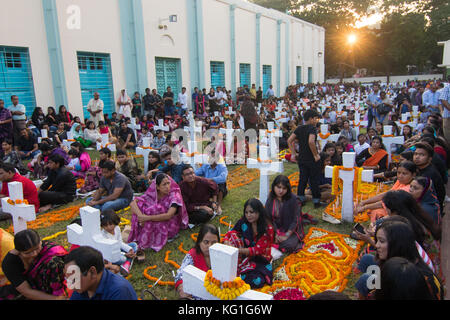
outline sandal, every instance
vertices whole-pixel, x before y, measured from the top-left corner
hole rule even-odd
[[[138,249],[136,253],[136,258],[137,262],[141,262],[145,261],[145,253],[142,249]]]

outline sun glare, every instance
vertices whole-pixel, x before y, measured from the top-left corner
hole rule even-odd
[[[349,36],[348,34],[347,41],[350,45],[353,45],[357,40],[357,38],[355,34],[350,34]]]

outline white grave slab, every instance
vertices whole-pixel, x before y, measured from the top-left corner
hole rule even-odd
[[[354,169],[349,171],[340,170],[339,174],[339,178],[343,179],[342,202],[342,207],[341,216],[344,221],[353,223],[353,196],[354,192],[353,188],[354,174]],[[344,152],[342,156],[343,156],[343,164],[344,168],[354,168],[356,153],[352,152]],[[362,181],[367,182],[373,182],[373,170],[362,170]],[[326,166],[325,171],[325,177],[329,178],[333,178],[333,166]]]
[[[158,119],[158,125],[153,128],[155,132],[158,130],[166,131],[167,132],[169,131],[169,127],[168,126],[164,126],[164,120],[162,119]]]
[[[361,121],[361,116],[359,112],[360,111],[356,111],[354,116],[355,116],[354,122],[353,125],[354,128],[356,133],[356,137],[359,135],[361,126],[366,127],[367,127],[368,123],[368,121]]]
[[[67,134],[67,140],[63,140],[63,146],[68,149],[70,149],[71,144],[77,141],[75,140],[72,132],[68,131]]]
[[[24,200],[23,195],[23,188],[22,183],[18,182],[9,182],[8,185],[9,197],[2,198],[1,202],[2,204],[2,211],[8,213],[12,215],[13,224],[14,228],[14,234],[27,229],[27,221],[31,221],[36,220],[35,206],[30,204],[15,204],[13,205],[7,202],[9,199],[15,202],[17,200]]]
[[[136,150],[136,154],[138,155],[142,155],[144,159],[144,171],[146,175],[148,171],[148,167],[149,161],[148,156],[151,151],[153,150],[155,150],[150,147],[151,139],[150,137],[147,137],[143,138],[143,147],[137,147]]]
[[[209,248],[213,277],[223,282],[226,281],[232,281],[236,278],[238,258],[238,249],[233,247],[217,243]],[[191,265],[190,265],[183,269],[183,291],[188,294],[207,300],[220,300],[208,292],[204,286],[204,282],[206,274],[207,273]],[[271,300],[274,298],[270,295],[251,290],[248,290],[236,298],[236,300]]]
[[[97,150],[101,150],[101,149],[106,147],[107,148],[112,152],[115,152],[116,150],[116,145],[114,144],[110,144],[109,141],[109,134],[102,134],[101,137],[102,142],[97,142],[96,145]]]
[[[102,253],[104,259],[108,260],[110,262],[117,262],[121,257],[120,245],[119,241],[105,238],[101,233],[100,222],[100,210],[88,206],[80,208],[80,215],[82,222],[82,226],[75,224],[67,225],[67,237],[69,243],[81,246],[89,246],[96,249]]]
[[[389,137],[389,135],[392,135],[392,126],[384,126],[383,128],[384,134],[382,137],[383,144],[385,145],[387,153],[388,153],[388,159],[389,163],[391,162],[391,158],[392,150],[391,152],[392,146],[392,145],[397,144],[403,144],[404,142],[404,136],[399,136]]]

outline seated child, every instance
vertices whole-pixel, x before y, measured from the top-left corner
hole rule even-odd
[[[119,148],[116,153],[117,158],[116,165],[116,170],[120,172],[126,176],[130,182],[132,187],[134,191],[139,193],[146,191],[146,179],[141,176],[141,170],[138,166],[134,158],[129,158],[127,152]]]
[[[78,156],[78,152],[76,150],[72,149],[70,149],[68,153],[71,159],[68,165],[67,166],[68,169],[75,172],[77,164],[79,167],[80,163],[80,160]]]
[[[119,216],[111,208],[102,212],[100,216],[101,218],[101,222],[102,234],[105,238],[119,241],[122,255],[120,260],[111,262],[112,264],[120,266],[120,271],[122,275],[127,276],[132,266],[132,260],[136,257],[136,253],[138,248],[137,244],[133,242],[128,244],[123,242],[121,231],[119,226],[120,220]]]
[[[150,138],[150,145],[152,144],[153,136],[151,132],[149,130],[147,126],[143,126],[139,135],[138,140],[138,147],[143,147],[143,139],[146,138]]]
[[[111,156],[111,152],[110,149],[106,148],[102,148],[99,152],[100,161],[97,166],[91,166],[87,171],[84,185],[79,191],[79,193],[87,193],[95,190],[99,188],[100,180],[102,176],[102,172],[100,166],[100,164],[104,162],[105,161],[110,160]]]

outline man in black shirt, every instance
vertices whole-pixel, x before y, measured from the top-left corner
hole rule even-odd
[[[32,159],[38,152],[38,143],[37,138],[29,129],[25,128],[24,128],[20,130],[19,134],[20,138],[16,141],[15,148],[17,152],[18,152],[22,159]]]
[[[300,201],[306,202],[305,191],[308,181],[313,195],[313,200],[315,208],[317,208],[321,206],[320,200],[321,196],[319,185],[321,172],[320,163],[320,156],[316,146],[317,136],[316,126],[319,120],[320,116],[318,112],[312,109],[308,109],[304,114],[305,125],[300,125],[288,139],[288,143],[292,156],[292,160],[297,159],[300,175],[298,189],[297,193]],[[295,144],[294,144],[297,139],[299,146],[299,153],[296,152]]]
[[[136,145],[136,139],[133,130],[127,126],[127,124],[124,120],[120,125],[120,129],[118,135],[119,140],[118,142],[119,148],[123,149],[130,148],[134,148]]]
[[[441,176],[432,163],[432,160],[434,152],[433,148],[429,144],[425,142],[420,142],[415,144],[416,149],[413,156],[413,161],[418,168],[418,176],[429,177],[432,181],[433,186],[441,207],[441,212],[443,212],[443,205],[446,193],[445,186],[442,180]]]
[[[75,196],[77,187],[75,178],[71,171],[65,167],[65,159],[60,155],[54,154],[49,157],[48,164],[49,172],[47,178],[38,190],[40,205],[39,212],[44,212],[50,209],[53,205],[69,203],[69,202],[73,201]]]
[[[166,91],[163,95],[164,105],[164,112],[166,117],[169,116],[173,116],[174,110],[174,94],[171,90],[171,86],[167,87],[167,93]]]
[[[149,116],[147,115],[151,115],[152,105],[151,106],[152,100],[152,96],[149,88],[146,88],[145,91],[146,94],[143,98],[143,114]]]

